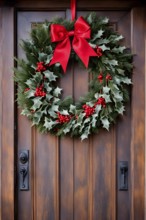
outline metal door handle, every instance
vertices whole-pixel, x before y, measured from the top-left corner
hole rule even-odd
[[[118,182],[119,190],[124,190],[124,191],[128,190],[128,162],[126,161],[120,161],[118,167],[118,174],[119,172],[118,178]]]
[[[18,172],[19,180],[19,189],[25,191],[29,190],[29,152],[28,150],[24,150],[20,152],[19,155],[19,174]]]
[[[25,188],[25,178],[27,174],[27,169],[24,167],[23,166],[20,170],[20,174],[22,175],[22,187]]]

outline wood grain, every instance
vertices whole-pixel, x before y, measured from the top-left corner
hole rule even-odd
[[[132,172],[131,176],[132,186],[132,209],[131,218],[135,220],[138,219],[144,219],[144,202],[145,184],[144,170],[145,168],[145,153],[144,155],[145,147],[145,122],[144,124],[145,118],[145,59],[146,55],[145,46],[145,24],[146,8],[135,8],[132,12],[132,41],[133,53],[136,54],[134,58],[134,67],[135,65],[133,76],[133,81],[132,104],[132,132],[131,147],[132,167],[131,172]]]
[[[2,189],[1,194],[1,219],[12,220],[14,219],[14,91],[13,78],[12,80],[13,73],[12,69],[13,65],[14,45],[14,25],[13,21],[14,17],[14,10],[11,8],[2,8],[1,11],[2,20],[1,21],[1,50],[0,54],[1,58],[1,64],[0,72],[2,77],[1,84],[1,112],[2,116],[1,127],[1,168],[1,185]]]

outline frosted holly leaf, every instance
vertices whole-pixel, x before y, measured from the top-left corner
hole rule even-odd
[[[88,138],[89,133],[90,135],[90,130],[91,126],[89,125],[90,126],[86,127],[86,129],[82,135],[81,136],[81,141],[82,141],[87,138]]]
[[[104,43],[102,46],[99,47],[103,50],[101,51],[110,50],[110,47],[106,47]]]
[[[98,116],[98,114],[94,114],[93,116],[92,114],[92,127],[95,127],[96,125],[97,120]],[[100,105],[100,107],[101,107],[101,106]]]
[[[37,111],[35,110],[39,109],[42,104],[42,103],[41,99],[43,98],[37,97],[32,100],[34,104],[33,105],[31,108],[31,110]]]
[[[118,107],[116,111],[120,114],[123,115],[124,110],[125,112],[125,107],[123,106],[122,105],[119,109]]]
[[[118,53],[123,53],[123,51],[127,48],[124,46],[118,46],[120,47],[116,47],[112,49],[113,52]]]
[[[34,114],[32,126],[34,125],[38,125],[40,121],[42,116],[42,112],[35,112]]]
[[[21,115],[23,115],[30,116],[31,114],[29,110],[28,109],[24,109],[21,111]]]
[[[90,122],[90,118],[86,118],[84,122],[85,125],[87,123]]]
[[[52,111],[57,112],[59,111],[59,105],[52,105],[51,108]]]
[[[46,94],[46,99],[49,101],[54,97],[50,94]]]
[[[49,115],[53,118],[56,118],[57,116],[57,114],[51,109],[48,110]]]
[[[85,103],[91,107],[93,107],[95,103],[92,101],[88,102]]]
[[[76,108],[77,107],[71,104],[70,107],[69,112],[73,114],[75,114]]]
[[[98,46],[95,44],[89,43],[89,44],[92,48],[96,48]]]
[[[105,59],[103,61],[105,64],[109,64],[111,66],[117,66],[118,65],[118,61],[113,59],[114,60]]]
[[[106,87],[103,87],[103,93],[107,93],[105,94],[109,93],[110,89],[108,86],[104,86]]]
[[[132,84],[132,82],[130,78],[126,77],[125,77],[121,79],[122,82],[129,85],[130,84]]]
[[[69,115],[68,111],[66,110],[64,110],[59,112],[63,115]]]
[[[92,24],[93,19],[92,18],[92,14],[90,14],[87,18],[87,22],[90,24]]]
[[[36,82],[35,84],[34,79],[28,79],[25,83],[29,88],[33,88],[36,87]]]
[[[48,118],[45,117],[45,121],[44,125],[47,129],[51,130],[54,125],[58,124],[58,122],[56,121],[49,121]]]
[[[118,101],[120,101],[118,102],[123,101],[123,94],[117,91],[113,91],[115,92],[112,92],[114,96],[114,98],[116,99],[116,103]]]
[[[26,97],[29,98],[34,97],[34,95],[35,91],[33,90],[27,90],[29,91],[25,92]]]
[[[103,24],[107,24],[109,21],[110,20],[106,17],[102,19],[101,23]]]
[[[96,35],[95,35],[91,41],[93,42],[98,38],[100,38],[103,34],[104,32],[101,28]]]
[[[54,98],[53,101],[54,105],[55,104],[61,100],[58,98]]]
[[[124,37],[121,35],[118,36],[113,40],[118,41],[119,41],[123,39]]]
[[[39,61],[45,61],[47,57],[47,54],[43,53],[39,53],[39,58],[38,56]]]
[[[110,95],[104,94],[100,97],[103,97],[104,98],[106,103],[107,103],[111,102]]]
[[[101,121],[103,125],[104,128],[108,130],[109,130],[109,127],[110,123],[107,118],[103,118],[102,120],[101,118]]]
[[[63,129],[64,134],[68,134],[66,133],[70,132],[70,130],[72,126],[72,125],[73,124],[69,123],[66,128]]]
[[[57,97],[61,94],[62,89],[58,87],[55,89],[54,88],[53,95]]]
[[[58,67],[62,65],[60,63],[56,63],[55,66]]]
[[[47,55],[47,60],[46,58],[45,64],[51,63],[50,62],[51,60],[53,55],[51,54],[49,55]]]
[[[97,99],[99,98],[99,93],[95,93],[94,97]]]
[[[110,42],[109,39],[105,38],[103,39],[99,39],[97,42],[98,45],[104,44],[108,44]]]
[[[40,83],[42,81],[43,77],[43,76],[40,72],[36,72],[36,74],[32,77],[35,79],[36,83]]]
[[[115,83],[119,85],[120,85],[121,81],[121,78],[115,76],[114,79]]]
[[[59,76],[57,76],[52,72],[48,70],[47,70],[43,72],[46,78],[51,82],[52,81],[56,81],[56,78]]]
[[[122,75],[124,75],[124,73],[125,71],[121,69],[117,69],[118,73]]]
[[[101,109],[101,105],[96,105],[95,111],[97,115],[98,115]]]

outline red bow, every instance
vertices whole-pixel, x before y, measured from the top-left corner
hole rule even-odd
[[[79,17],[76,22],[74,26],[74,31],[70,31],[68,32],[64,26],[57,24],[52,24],[51,27],[51,41],[54,42],[58,42],[58,43],[54,51],[53,57],[50,63],[50,65],[54,64],[59,62],[61,65],[65,73],[71,50],[71,45],[69,37],[72,36],[74,36],[72,43],[72,46],[77,55],[78,55],[86,67],[88,67],[89,59],[90,56],[97,56],[96,52],[92,49],[86,39],[90,39],[90,36],[91,32],[90,27],[86,21],[81,17]]]

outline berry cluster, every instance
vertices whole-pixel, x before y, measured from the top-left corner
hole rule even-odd
[[[98,58],[102,56],[103,55],[102,50],[100,47],[96,46],[96,51]]]
[[[98,77],[97,77],[100,83],[102,82],[103,78],[103,76],[101,72]]]
[[[93,114],[94,114],[95,110],[95,107],[91,107],[88,105],[85,104],[81,107],[83,107],[84,111],[86,114],[85,116],[88,118],[89,117]]]
[[[104,74],[100,73],[97,78],[98,78],[99,82],[102,83],[103,77],[103,75]],[[106,76],[106,81],[112,80],[112,76],[108,73]]]
[[[104,108],[106,107],[106,103],[104,98],[102,97],[100,97],[92,108],[91,106],[85,104],[81,107],[83,108],[85,113],[87,114],[85,115],[87,118],[94,114],[96,106],[98,105],[102,105],[103,109]]]
[[[38,72],[42,72],[46,70],[46,66],[45,66],[44,62],[37,62],[37,66],[36,71]]]
[[[108,80],[112,80],[112,78],[110,74],[109,73],[106,77],[107,82]]]
[[[42,85],[39,87],[37,87],[34,95],[37,97],[40,96],[41,97],[45,97],[46,96],[46,92],[43,91],[43,86]]]
[[[70,121],[71,117],[70,115],[63,115],[58,112],[57,114],[58,116],[57,122],[61,123],[62,124]]]
[[[102,105],[104,109],[106,107],[106,103],[104,98],[102,97],[100,97],[95,104],[95,106],[98,105]]]

